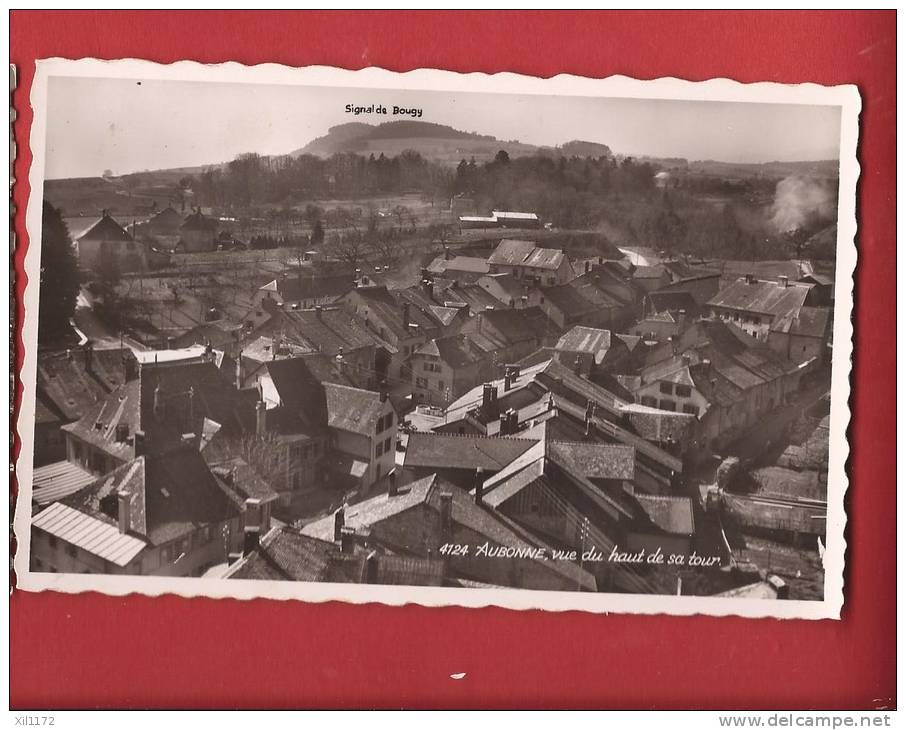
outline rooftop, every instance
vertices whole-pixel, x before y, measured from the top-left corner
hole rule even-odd
[[[32,525],[47,533],[76,546],[96,556],[120,566],[125,566],[146,547],[146,542],[140,537],[120,532],[117,525],[73,508],[60,502],[56,502],[34,516]]]
[[[389,406],[389,402],[381,399],[380,393],[332,383],[324,383],[323,387],[325,392],[329,427],[369,436],[374,435],[376,422]]]
[[[409,435],[404,462],[405,467],[441,469],[471,469],[481,468],[488,472],[498,471],[526,451],[536,442],[531,439],[518,438],[473,436],[416,432]]]
[[[775,281],[742,277],[721,290],[708,302],[709,306],[726,308],[777,316],[794,314],[804,305],[812,285],[793,282],[786,284]]]

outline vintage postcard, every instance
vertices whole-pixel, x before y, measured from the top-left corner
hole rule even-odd
[[[556,77],[282,67],[53,59],[39,62],[34,83],[24,331],[15,565],[19,589],[475,606],[613,612],[838,618],[843,604],[849,407],[860,97],[855,87]]]

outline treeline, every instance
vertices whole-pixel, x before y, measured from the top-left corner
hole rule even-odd
[[[190,182],[200,204],[224,209],[271,205],[290,206],[301,200],[338,198],[344,199],[418,191],[442,196],[448,194],[453,173],[443,166],[430,162],[414,151],[405,151],[394,157],[341,153],[324,159],[311,155],[292,157],[265,157],[252,153],[240,155],[225,166],[207,169],[193,178]]]

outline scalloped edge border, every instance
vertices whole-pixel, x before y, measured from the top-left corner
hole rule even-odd
[[[130,595],[292,600],[320,603],[334,601],[363,604],[477,607],[495,606],[508,609],[608,613],[730,616],[762,618],[840,619],[844,603],[845,531],[847,519],[844,500],[849,483],[846,466],[850,451],[848,438],[854,334],[852,316],[857,250],[856,192],[861,169],[857,157],[862,102],[856,85],[826,87],[814,83],[784,84],[773,82],[744,83],[721,77],[696,82],[672,77],[640,80],[620,75],[596,78],[563,74],[542,78],[513,73],[462,73],[433,69],[396,72],[376,67],[352,70],[321,66],[294,67],[269,63],[249,66],[234,62],[207,64],[185,60],[166,65],[139,59],[38,59],[29,101],[34,113],[29,141],[33,157],[28,176],[31,188],[25,217],[29,243],[23,266],[30,283],[38,280],[43,176],[45,154],[47,81],[50,76],[162,79],[180,81],[402,89],[438,92],[578,96],[841,106],[840,168],[831,396],[827,534],[823,601],[771,600],[494,589],[469,589],[131,576],[30,573],[28,562],[32,460],[22,456],[32,453],[36,373],[38,290],[33,284],[26,286],[22,304],[26,309],[22,334],[25,350],[20,376],[24,392],[15,424],[22,443],[15,476],[20,485],[13,524],[19,547],[12,562],[20,591],[98,592],[116,596]]]

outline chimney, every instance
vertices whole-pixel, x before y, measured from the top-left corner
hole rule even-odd
[[[366,556],[364,567],[364,574],[363,579],[365,584],[374,584],[378,583],[378,576],[379,560],[376,552],[372,551]]]
[[[685,321],[686,317],[686,310],[681,308],[678,312],[677,321],[680,327],[682,327]]]
[[[235,385],[236,389],[241,389],[243,380],[242,352],[241,348],[236,356],[235,379]]]
[[[84,350],[84,363],[86,372],[91,372],[93,367],[93,343],[89,340],[86,344]]]
[[[194,422],[194,387],[190,385],[188,389],[187,396],[187,413],[188,425],[191,426]]]
[[[315,306],[315,311],[317,319],[321,321],[323,313],[323,308],[320,304]]]
[[[691,357],[689,354],[685,353],[682,356],[682,362],[684,366],[689,366],[691,363]]]
[[[779,276],[778,277],[778,281],[780,285],[784,288],[787,288],[789,285],[789,277],[785,275],[781,275]]]
[[[379,401],[382,403],[386,403],[388,396],[387,390],[385,388],[382,382],[379,394]]]
[[[245,556],[250,554],[258,549],[260,542],[260,526],[256,524],[245,526],[243,532],[244,539],[243,544],[243,555]]]
[[[776,593],[777,599],[785,600],[789,598],[789,585],[778,576],[773,574],[768,576],[767,581],[769,583]]]
[[[259,438],[263,438],[266,433],[266,406],[263,400],[258,400],[256,404],[256,436]]]
[[[513,376],[511,367],[506,367],[505,371],[504,380],[504,388],[505,392],[509,391],[512,386]]]
[[[337,541],[341,540],[343,530],[345,526],[345,507],[340,507],[334,514],[334,541]]]
[[[118,528],[120,533],[124,534],[128,533],[131,527],[131,517],[130,513],[131,501],[131,495],[127,492],[122,490],[117,493],[118,505]]]
[[[145,455],[145,435],[143,430],[137,430],[133,436],[133,448],[135,458]]]
[[[353,528],[342,527],[341,531],[340,540],[342,553],[350,554],[354,552],[356,534]]]
[[[128,441],[129,432],[129,428],[128,423],[117,423],[115,430],[115,441],[118,443],[124,443]]]
[[[484,469],[481,467],[477,467],[475,473],[475,504],[479,506],[483,505],[484,483]]]
[[[671,345],[672,353],[674,356],[678,354],[679,348],[676,335],[672,335],[667,338]]]
[[[747,284],[751,284],[755,283],[756,280],[753,274],[749,273],[748,273],[746,274],[745,275],[745,280]]]
[[[577,376],[581,374],[581,369],[582,365],[581,356],[577,355],[574,364],[574,372]]]
[[[393,497],[398,496],[397,479],[395,469],[388,474],[389,483],[388,490],[388,496]]]
[[[711,364],[711,360],[709,359],[704,359],[700,362],[703,366],[706,373],[710,373]]]
[[[408,328],[410,321],[410,306],[409,302],[402,302],[402,324],[404,328]]]
[[[163,404],[160,392],[160,384],[157,383],[154,390],[153,397],[153,413],[156,419],[161,420],[163,413]]]
[[[440,494],[440,522],[441,536],[442,540],[446,541],[452,536],[453,528],[453,522],[452,509],[453,493],[446,491]]]
[[[425,296],[432,300],[433,300],[434,296],[433,291],[433,282],[430,277],[426,277],[422,279],[422,288]]]
[[[486,410],[490,408],[492,402],[494,390],[493,384],[489,383],[483,384],[482,403],[482,409]]]

